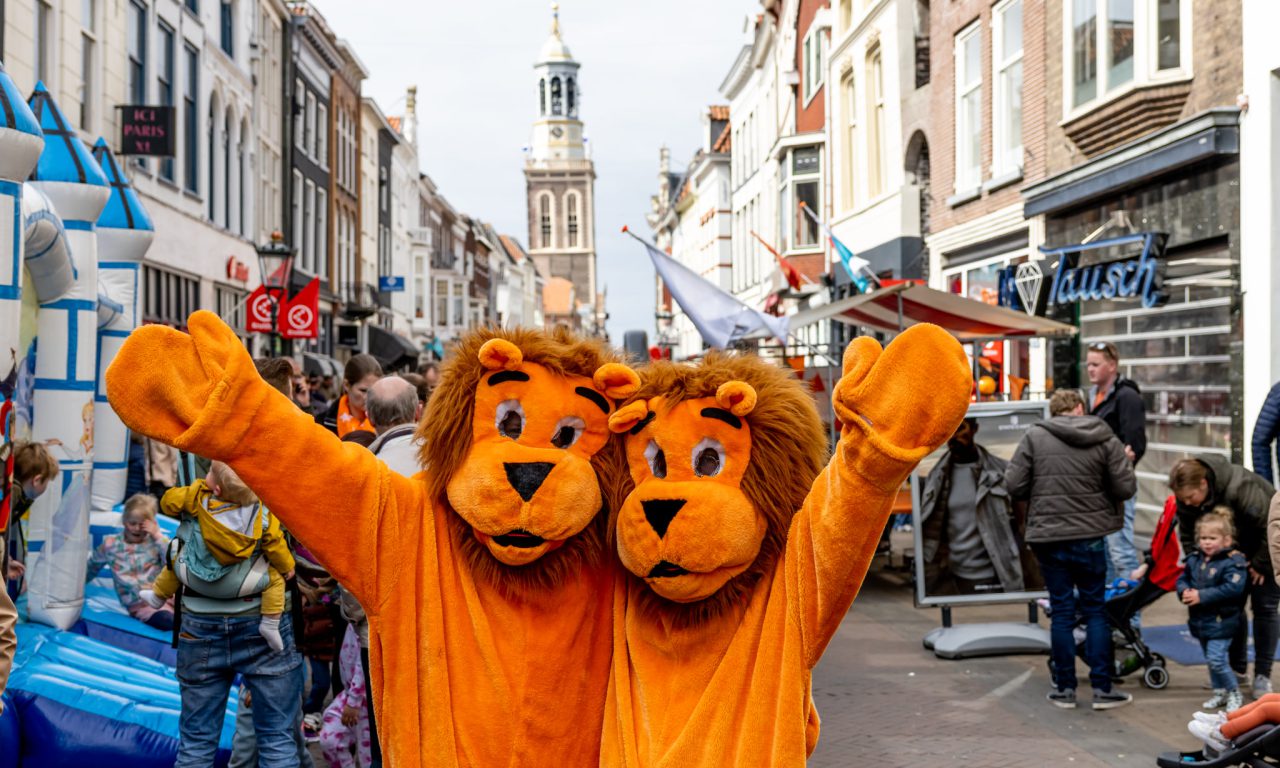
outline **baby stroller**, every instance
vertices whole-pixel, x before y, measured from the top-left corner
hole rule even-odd
[[[1157,765],[1161,768],[1235,768],[1239,766],[1247,768],[1276,768],[1280,763],[1280,725],[1266,723],[1246,733],[1235,740],[1232,746],[1219,754],[1208,748],[1193,752],[1166,752],[1157,757]]]

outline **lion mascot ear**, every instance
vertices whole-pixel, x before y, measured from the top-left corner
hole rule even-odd
[[[618,434],[626,432],[647,419],[651,413],[648,403],[643,400],[638,400],[621,408],[609,417],[608,424],[611,431]]]
[[[757,394],[754,388],[745,382],[735,380],[724,383],[718,387],[715,397],[717,402],[721,407],[735,415],[741,417],[751,413],[757,403]]]
[[[494,338],[484,343],[478,353],[479,360],[485,368],[492,371],[501,370],[515,370],[523,363],[523,355],[519,348],[509,341],[499,338]]]
[[[640,381],[638,374],[628,366],[618,363],[607,363],[599,368],[593,375],[593,384],[608,397],[616,401],[628,399],[639,389]]]

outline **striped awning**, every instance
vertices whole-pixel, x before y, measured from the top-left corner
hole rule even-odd
[[[790,332],[807,325],[827,320],[831,320],[891,333],[896,333],[918,323],[931,323],[941,327],[963,342],[1040,337],[1059,338],[1074,336],[1078,331],[1075,326],[978,301],[913,283],[902,283],[884,287],[871,293],[852,296],[832,303],[800,311],[788,317]]]

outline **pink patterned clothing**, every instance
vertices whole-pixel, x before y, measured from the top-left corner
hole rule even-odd
[[[368,715],[366,705],[366,686],[361,663],[359,640],[353,628],[349,624],[345,634],[339,657],[340,674],[345,686],[324,712],[320,739],[323,755],[332,768],[356,768],[356,762],[352,755],[351,748],[355,744],[359,757],[359,766],[363,768],[371,765],[371,741]],[[342,723],[342,713],[347,706],[359,710],[358,720],[354,726],[347,726]]]
[[[150,538],[139,544],[128,544],[122,535],[108,535],[92,554],[88,564],[86,580],[93,580],[105,564],[110,566],[114,586],[121,602],[135,618],[143,620],[156,611],[142,601],[139,594],[140,590],[151,585],[164,566],[165,549],[167,542],[162,538],[158,540]]]

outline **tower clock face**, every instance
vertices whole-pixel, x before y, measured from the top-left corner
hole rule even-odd
[[[555,138],[561,138],[564,134],[563,128],[556,126],[551,129],[550,134]]]

